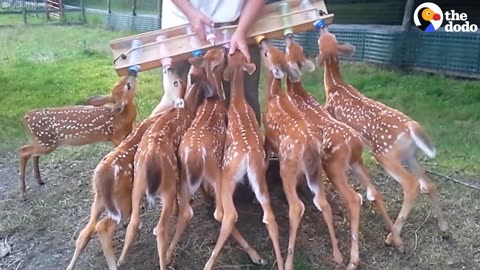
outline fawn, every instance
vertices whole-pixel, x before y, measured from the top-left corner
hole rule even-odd
[[[186,87],[172,68],[168,68],[167,72],[171,73],[175,78],[174,84],[182,89],[182,99],[177,99],[175,108],[165,112],[144,134],[138,148],[134,163],[135,177],[132,193],[132,214],[127,229],[124,246],[119,260],[119,264],[123,263],[126,255],[137,234],[140,224],[140,206],[145,195],[152,206],[156,197],[160,197],[162,204],[162,213],[154,232],[157,239],[157,248],[161,270],[167,269],[167,263],[168,225],[177,202],[177,185],[179,181],[179,166],[177,155],[179,145],[184,134],[191,124],[198,107],[205,97],[213,94],[208,92],[209,88],[191,88],[186,92]]]
[[[336,166],[338,170],[346,172],[353,168],[354,174],[366,191],[366,198],[374,203],[378,209],[385,223],[394,237],[393,239],[398,249],[402,252],[404,251],[403,243],[400,237],[394,229],[392,221],[388,215],[383,197],[377,190],[370,178],[362,159],[362,155],[365,144],[362,137],[354,130],[349,126],[337,120],[330,115],[326,109],[321,106],[313,96],[304,89],[300,80],[301,70],[312,72],[315,68],[314,62],[306,58],[302,47],[294,41],[292,36],[288,35],[285,39],[286,45],[286,58],[289,69],[290,68],[294,78],[287,78],[287,93],[293,102],[303,113],[308,120],[323,131],[323,140],[327,142],[324,149],[325,156],[324,161],[327,167]]]
[[[88,243],[92,235],[96,232],[99,236],[106,259],[110,270],[117,269],[117,265],[115,256],[112,245],[112,240],[116,225],[123,219],[130,217],[132,206],[131,199],[134,171],[134,158],[139,144],[145,132],[160,116],[155,116],[146,119],[141,123],[118,146],[103,158],[96,168],[92,179],[92,183],[94,195],[94,201],[92,205],[90,219],[85,228],[81,231],[76,243],[76,247],[74,255],[66,270],[73,270],[78,258]],[[164,86],[165,92],[173,96],[181,97],[180,87],[174,85],[173,77],[164,75]],[[98,222],[99,215],[105,210],[108,215]]]
[[[331,207],[327,200],[322,179],[322,169],[323,169],[345,202],[349,210],[351,221],[352,243],[350,261],[347,269],[355,269],[359,262],[358,240],[360,217],[360,207],[361,201],[359,196],[348,183],[345,172],[341,170],[345,160],[335,160],[335,162],[327,162],[330,157],[328,137],[324,134],[328,132],[309,123],[302,113],[295,105],[287,94],[282,91],[281,82],[285,71],[289,76],[294,77],[287,65],[284,54],[278,49],[265,40],[261,44],[265,66],[270,70],[267,76],[266,102],[264,119],[266,131],[266,145],[279,155],[280,173],[284,189],[289,205],[290,234],[287,259],[285,268],[289,270],[293,269],[294,250],[297,231],[305,208],[296,191],[299,177],[305,175],[309,189],[315,194],[313,200],[315,205],[322,213],[328,228],[331,239],[334,260],[339,264],[343,260],[338,247],[338,242],[335,235]]]
[[[32,156],[34,176],[39,185],[45,185],[40,176],[39,163],[39,157],[50,153],[61,146],[77,146],[109,141],[116,146],[131,132],[137,113],[135,101],[136,83],[136,74],[132,73],[120,79],[113,87],[109,96],[98,96],[90,98],[87,102],[90,106],[77,106],[39,109],[31,110],[25,114],[23,123],[31,138],[33,143],[22,146],[19,150],[20,161],[19,188],[21,198],[26,199],[25,169],[28,161]],[[114,103],[113,107],[105,104]]]
[[[204,87],[211,88],[212,96],[205,99],[200,106],[191,126],[184,135],[179,147],[179,155],[181,167],[179,198],[179,215],[175,233],[167,253],[167,263],[171,260],[172,254],[181,235],[193,216],[193,210],[190,204],[191,198],[203,183],[207,182],[214,189],[216,206],[214,216],[219,222],[222,211],[220,184],[225,137],[227,114],[225,103],[225,97],[222,85],[222,74],[225,64],[225,53],[223,49],[211,49],[203,56],[194,57],[189,60],[192,64],[189,76],[192,87]],[[260,264],[265,264],[265,260],[251,247],[235,227],[231,234],[249,255],[253,262]],[[208,196],[203,195],[208,201]]]
[[[402,206],[394,225],[395,233],[399,236],[417,197],[419,192],[428,193],[432,202],[437,215],[440,231],[448,231],[448,225],[440,206],[439,196],[436,187],[429,179],[420,165],[416,157],[417,148],[421,149],[425,154],[431,158],[435,157],[436,151],[421,125],[404,114],[381,103],[368,98],[360,93],[357,89],[343,81],[339,68],[339,61],[337,55],[352,55],[355,51],[355,47],[347,43],[339,44],[334,34],[330,33],[327,28],[322,28],[318,39],[319,53],[317,58],[318,64],[324,66],[324,79],[326,98],[326,108],[332,116],[350,126],[365,138],[368,142],[376,159],[383,168],[402,186],[404,198]],[[385,241],[390,244],[395,237],[391,232]],[[411,173],[401,165],[404,161]]]
[[[244,96],[244,72],[251,74],[255,71],[256,67],[254,63],[248,63],[242,53],[237,50],[234,54],[228,56],[227,66],[223,73],[224,80],[231,81],[231,89],[230,104],[227,113],[228,121],[221,180],[221,200],[223,213],[216,212],[216,220],[222,220],[220,233],[215,247],[210,258],[204,268],[206,270],[212,269],[215,262],[225,242],[233,231],[238,215],[233,200],[233,193],[238,182],[246,175],[258,201],[264,210],[263,222],[265,223],[274,247],[278,268],[284,269],[279,243],[278,226],[270,204],[270,198],[265,176],[266,172],[266,157],[258,123],[253,110],[247,103]]]

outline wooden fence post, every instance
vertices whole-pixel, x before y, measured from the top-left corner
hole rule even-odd
[[[111,0],[107,0],[107,4],[108,14],[111,14]]]
[[[45,12],[47,19],[48,22],[50,19],[50,13],[48,12],[49,8],[49,6],[47,2],[47,0],[44,0],[45,9],[46,13]]]
[[[158,7],[159,23],[159,29],[163,28],[162,27],[162,14],[163,0],[158,0]]]
[[[406,3],[405,7],[403,20],[402,25],[402,31],[408,31],[411,26],[412,19],[413,13],[413,9],[415,1],[416,0],[407,0]]]

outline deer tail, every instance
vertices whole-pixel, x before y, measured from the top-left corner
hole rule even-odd
[[[102,200],[105,207],[106,213],[107,211],[107,216],[118,224],[121,220],[121,214],[116,205],[114,197],[115,187],[115,175],[114,168],[107,169],[101,168],[95,172],[93,181],[94,181],[97,193]]]
[[[150,154],[146,159],[146,167],[145,165],[146,170],[147,182],[147,198],[150,204],[154,203],[155,198],[155,194],[160,186],[162,179],[162,175],[161,160],[159,154]]]
[[[195,181],[199,180],[202,175],[203,171],[204,163],[205,165],[206,152],[201,150],[206,150],[204,149],[200,149],[196,150],[187,152],[184,158],[185,169],[189,170],[188,171],[187,176],[192,182]]]
[[[410,133],[411,136],[418,148],[420,148],[428,157],[433,158],[436,156],[436,150],[429,138],[426,134],[422,127],[417,123],[412,122],[408,125]]]

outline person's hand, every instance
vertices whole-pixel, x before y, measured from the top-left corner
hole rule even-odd
[[[205,30],[205,26],[212,26],[212,21],[199,10],[198,9],[194,9],[186,16],[189,21],[191,25],[192,31],[197,35],[200,40],[204,40],[206,39]]]
[[[247,38],[245,33],[244,32],[237,29],[234,33],[231,38],[230,45],[229,54],[233,54],[238,49],[245,57],[248,63],[249,62],[251,61],[250,56],[248,48]]]

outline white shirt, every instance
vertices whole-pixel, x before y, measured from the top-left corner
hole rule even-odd
[[[244,0],[190,0],[190,4],[196,9],[198,9],[215,23],[222,23],[231,22],[237,20],[239,17],[244,4]],[[162,28],[168,28],[189,23],[187,18],[179,8],[169,0],[163,0],[162,11]]]

